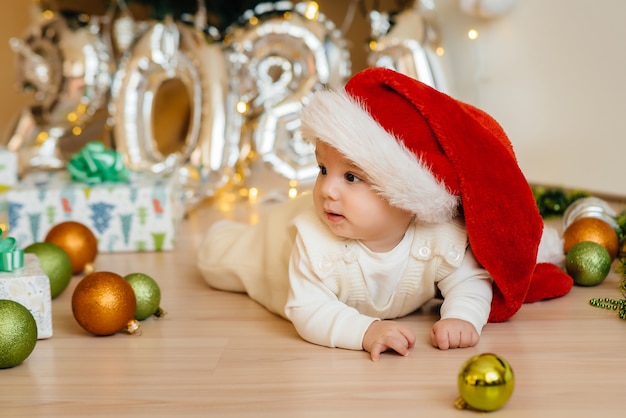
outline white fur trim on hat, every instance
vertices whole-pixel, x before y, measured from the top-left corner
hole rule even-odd
[[[334,91],[321,91],[314,94],[309,104],[305,106],[301,115],[303,139],[313,142],[318,139],[332,146],[362,169],[368,176],[374,187],[391,205],[404,209],[415,214],[420,221],[432,223],[445,222],[457,215],[459,197],[450,193],[444,184],[435,178],[425,163],[404,146],[402,142],[386,130],[374,120],[361,103],[341,89]]]

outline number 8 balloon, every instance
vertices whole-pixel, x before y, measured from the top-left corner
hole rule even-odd
[[[256,158],[285,179],[302,181],[311,180],[317,173],[313,147],[301,138],[299,116],[303,103],[309,94],[322,87],[335,87],[344,82],[350,74],[349,54],[340,31],[320,12],[315,2],[303,2],[295,4],[284,2],[260,3],[253,9],[244,12],[240,20],[227,29],[224,42],[231,71],[227,118],[229,122],[229,135],[239,140],[241,158],[253,162]]]

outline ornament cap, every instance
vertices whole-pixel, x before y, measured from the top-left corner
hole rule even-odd
[[[160,307],[154,312],[153,316],[158,317],[156,318],[161,318],[167,315],[167,312],[165,311]]]
[[[138,320],[134,319],[133,319],[129,321],[124,330],[128,333],[132,335],[140,335],[142,334],[141,325]]]

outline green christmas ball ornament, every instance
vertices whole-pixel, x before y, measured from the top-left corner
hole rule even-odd
[[[590,241],[583,241],[573,246],[568,252],[566,256],[566,269],[568,273],[573,279],[575,284],[581,286],[595,286],[601,283],[608,275],[610,271],[612,259],[605,247],[598,243]]]
[[[16,366],[20,364],[31,354],[35,347],[38,338],[36,321],[30,311],[21,304],[11,300],[3,299],[0,302],[0,369],[8,368]]]
[[[510,365],[500,356],[490,353],[484,353],[472,357],[464,363],[458,375],[457,383],[460,395],[455,404],[458,409],[471,409],[484,412],[494,411],[503,407],[511,397],[514,389],[514,374]]]
[[[50,281],[51,293],[51,298],[53,299],[60,295],[68,286],[72,277],[72,263],[70,258],[64,250],[57,245],[50,242],[36,242],[24,248],[24,253],[32,253],[37,256],[41,265],[42,269],[48,277]]]
[[[43,271],[50,280],[50,297],[53,299],[60,295],[68,286],[72,277],[72,261],[65,251],[57,245],[50,242],[36,242],[23,249],[25,253],[31,253],[36,255]]]
[[[165,312],[160,308],[161,296],[161,291],[156,281],[151,277],[142,273],[132,273],[125,276],[124,277],[129,283],[133,289],[136,297],[137,305],[134,317],[140,321],[144,320],[151,316],[161,317],[165,315]]]

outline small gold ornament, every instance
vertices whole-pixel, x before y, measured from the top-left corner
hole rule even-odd
[[[55,244],[62,248],[68,255],[72,263],[72,271],[74,275],[83,272],[87,274],[94,271],[93,264],[98,252],[98,243],[94,234],[88,227],[81,223],[73,221],[66,221],[53,226],[49,231],[45,238],[45,242],[50,242]]]
[[[87,331],[95,335],[111,335],[123,330],[131,334],[136,332],[139,327],[138,321],[134,319],[134,315],[136,307],[136,300],[134,292],[130,284],[120,275],[110,272],[94,272],[83,278],[75,288],[72,298],[72,312],[79,325]]]
[[[578,219],[567,227],[563,234],[564,244],[564,252],[567,253],[577,244],[581,242],[588,241],[596,242],[606,248],[612,260],[616,258],[619,246],[617,233],[613,227],[606,222],[600,219],[592,217]]]
[[[484,353],[472,357],[464,363],[458,375],[458,386],[460,397],[456,400],[455,405],[458,409],[472,409],[485,412],[493,411],[502,408],[512,395],[514,387],[514,373],[509,364],[501,357],[491,353]]]

